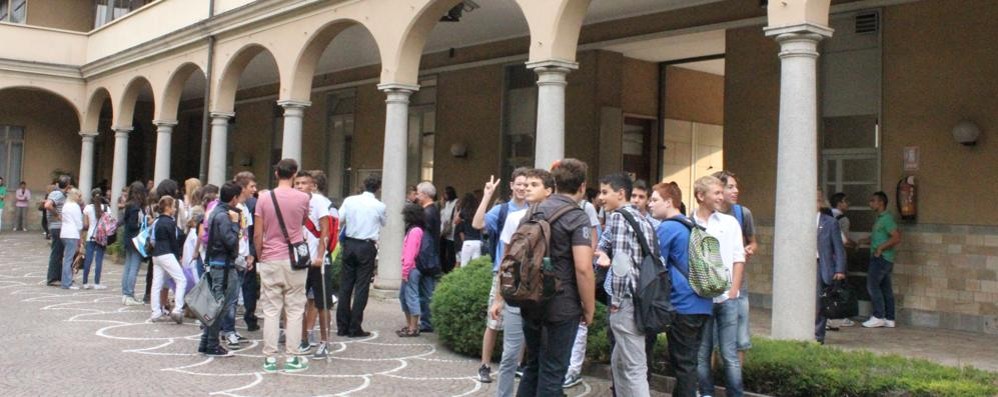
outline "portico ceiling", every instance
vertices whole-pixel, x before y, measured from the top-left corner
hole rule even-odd
[[[529,34],[527,23],[518,7],[513,0],[474,0],[481,8],[465,13],[460,22],[441,22],[432,30],[423,53],[431,53],[518,37],[523,37]],[[378,64],[380,60],[376,45],[369,33],[358,25],[345,30],[333,41],[320,58],[316,73],[321,74],[368,65]],[[715,2],[721,0],[592,0],[585,24],[601,22]],[[253,87],[278,82],[278,77],[273,62],[264,55],[259,55],[250,62],[240,79],[239,88]],[[201,97],[203,92],[203,82],[190,81],[184,91],[184,99]]]

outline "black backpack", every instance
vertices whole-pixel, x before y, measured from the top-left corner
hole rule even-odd
[[[434,277],[442,273],[442,270],[439,258],[439,252],[433,236],[428,230],[425,229],[421,240],[420,249],[416,259],[416,267],[422,276]]]
[[[676,311],[670,300],[672,284],[668,270],[662,261],[656,245],[654,250],[649,247],[648,241],[637,221],[628,211],[620,211],[631,226],[637,236],[642,248],[642,260],[635,293],[633,297],[635,308],[635,319],[638,330],[646,334],[655,334],[666,331],[672,324],[676,315]]]

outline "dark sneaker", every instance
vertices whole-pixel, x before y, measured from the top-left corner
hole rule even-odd
[[[314,354],[313,355],[313,359],[318,359],[323,360],[328,358],[328,350],[326,342],[320,342]]]
[[[260,328],[258,324],[256,323],[249,323],[251,324],[247,324],[247,331],[250,332],[254,332],[260,330]]]
[[[478,370],[478,381],[482,383],[492,383],[491,372],[491,368],[483,363]]]
[[[278,369],[277,368],[277,363],[276,359],[272,357],[267,357],[263,365],[263,370],[268,373],[276,373]]]
[[[215,348],[210,348],[206,350],[204,354],[208,356],[221,357],[229,357],[230,355],[229,351],[224,348],[220,346],[216,346]]]
[[[311,346],[308,342],[307,340],[302,340],[298,347],[299,353],[297,354],[306,354],[311,350]]]
[[[522,377],[526,367],[525,365],[518,365],[515,371],[515,376],[516,378],[520,378]]]
[[[372,335],[371,332],[367,331],[361,331],[353,333],[352,333],[348,335],[348,337],[353,338],[355,338],[368,337]]]
[[[307,359],[303,357],[296,356],[286,361],[284,365],[284,371],[289,373],[300,372],[308,369]]]

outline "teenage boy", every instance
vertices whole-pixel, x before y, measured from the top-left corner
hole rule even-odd
[[[516,375],[523,353],[524,338],[523,329],[523,321],[519,307],[509,305],[505,305],[501,295],[497,293],[489,307],[489,318],[495,320],[501,318],[504,326],[503,339],[503,351],[498,375],[497,396],[502,397],[512,396]],[[525,197],[527,205],[539,204],[545,200],[553,193],[554,181],[549,172],[539,169],[532,169],[525,173],[526,182]],[[504,250],[511,241],[512,236],[515,232],[528,209],[527,208],[512,212],[507,216],[504,226],[499,235],[500,243]]]
[[[304,242],[303,227],[309,211],[309,195],[293,189],[293,180],[298,171],[298,163],[293,159],[283,159],[274,167],[279,186],[271,191],[261,194],[257,204],[254,236],[260,255],[258,270],[262,282],[264,322],[264,342],[263,353],[266,357],[263,366],[265,372],[277,372],[279,327],[282,311],[286,319],[286,358],[283,369],[287,372],[296,372],[308,369],[307,359],[297,356],[300,342],[303,311],[306,302],[305,285],[307,273],[290,267],[289,245]],[[278,218],[278,206],[284,228]]]
[[[377,244],[381,229],[386,224],[386,206],[374,196],[381,188],[381,175],[370,175],[364,181],[364,192],[345,199],[340,209],[341,222],[340,229],[343,263],[340,276],[340,288],[338,292],[339,305],[336,312],[337,335],[351,337],[366,337],[372,335],[362,328],[363,316],[368,300],[371,281],[377,256]]]
[[[831,216],[821,213],[825,203],[823,194],[819,188],[817,202],[817,265],[816,302],[815,339],[821,344],[825,343],[826,328],[828,324],[828,319],[822,315],[820,308],[820,295],[823,290],[839,280],[845,280],[846,262],[845,251],[841,236],[841,232],[835,219]]]
[[[537,206],[537,211],[543,215],[553,214],[567,207],[572,208],[550,224],[551,237],[548,252],[554,275],[560,282],[561,290],[537,307],[522,305],[523,330],[526,346],[526,366],[518,388],[517,396],[563,396],[562,388],[579,322],[591,324],[595,307],[595,289],[592,265],[593,256],[590,222],[573,197],[584,187],[587,176],[587,164],[575,159],[564,159],[555,166],[553,174],[556,192]]]
[[[417,184],[417,193],[415,197],[416,203],[424,209],[426,226],[426,230],[432,236],[433,248],[436,252],[439,252],[441,224],[440,212],[436,202],[436,188],[431,182],[425,181]],[[437,280],[438,275],[434,276],[425,275],[419,278],[419,297],[421,309],[420,324],[420,332],[433,333],[430,304]],[[441,260],[438,256],[437,261]]]
[[[646,181],[639,179],[633,182],[632,191],[630,201],[633,206],[639,211],[641,215],[645,218],[652,224],[653,228],[657,228],[660,222],[660,220],[654,218],[649,209],[649,201],[651,192]]]
[[[849,207],[849,203],[846,193],[842,192],[837,192],[831,196],[830,204],[832,215],[836,220],[840,230],[845,248],[855,248],[857,245],[856,241],[852,240],[850,236],[851,232],[851,222],[847,214]],[[839,320],[828,320],[830,330],[835,330],[839,327],[850,327],[856,324],[849,318]]]
[[[238,290],[238,277],[234,264],[238,257],[240,225],[239,220],[242,215],[237,206],[242,188],[234,182],[226,182],[220,190],[220,203],[211,213],[206,228],[211,231],[211,235],[206,246],[206,263],[208,271],[207,278],[211,285],[212,293],[216,299],[223,298],[226,302],[235,298]],[[197,352],[211,356],[228,356],[228,351],[219,345],[219,333],[222,323],[222,319],[218,319],[210,326],[204,327]]]
[[[650,213],[662,221],[656,230],[661,254],[670,273],[672,284],[670,300],[677,313],[672,325],[667,331],[668,341],[668,359],[676,374],[676,382],[670,395],[677,397],[696,397],[698,389],[697,359],[702,339],[703,326],[712,313],[713,300],[696,295],[689,283],[688,247],[691,229],[687,225],[690,221],[680,212],[682,192],[675,182],[655,184],[649,202]]]
[[[63,206],[66,201],[66,196],[65,192],[69,189],[71,178],[67,175],[61,175],[57,180],[54,188],[48,195],[44,203],[45,212],[48,222],[47,229],[50,236],[55,236],[52,240],[49,261],[47,280],[48,285],[52,286],[56,286],[60,285],[62,272],[61,271],[64,252],[64,247],[62,241],[58,237],[61,230],[61,214]]]
[[[512,173],[509,185],[512,197],[510,201],[489,208],[500,182],[492,176],[489,181],[485,183],[483,190],[483,197],[472,220],[472,227],[479,230],[484,230],[489,237],[490,241],[497,241],[505,225],[509,214],[527,208],[525,200],[527,184],[525,174],[530,169],[522,167],[515,169]],[[478,370],[478,381],[485,383],[491,382],[491,360],[498,331],[503,331],[503,315],[496,317],[486,316],[486,327],[483,337],[483,346],[481,358],[481,364]],[[497,274],[504,250],[501,243],[493,245],[489,250],[493,261],[493,280],[488,299],[488,307],[492,307],[498,292],[498,281]]]
[[[892,287],[892,271],[896,256],[896,246],[901,243],[901,234],[896,222],[893,217],[887,210],[888,198],[884,192],[879,191],[870,196],[869,203],[870,208],[878,215],[869,237],[863,239],[860,243],[869,243],[871,255],[867,282],[867,286],[873,308],[871,317],[861,325],[868,328],[886,327],[895,328],[895,302]]]
[[[329,295],[333,292],[331,286],[326,277],[332,277],[328,273],[324,274],[323,269],[317,266],[313,266],[308,269],[306,284],[306,292],[307,300],[302,330],[302,340],[299,346],[299,351],[308,352],[312,348],[307,334],[313,329],[318,315],[320,323],[320,340],[313,356],[316,359],[328,359],[328,350],[327,346],[329,318],[327,308],[327,303],[332,302]],[[328,223],[330,201],[324,196],[316,191],[315,177],[311,172],[302,170],[295,179],[295,188],[300,191],[310,196],[308,221],[318,226],[321,235],[317,237],[304,227],[303,233],[312,255],[313,263],[318,263],[324,267],[326,248],[329,236]]]
[[[252,199],[255,208],[255,198],[253,198],[257,191],[257,187],[254,175],[247,170],[236,175],[232,180],[242,188],[238,197],[236,206],[239,210],[240,217],[238,222],[240,226],[238,254],[234,264],[237,276],[237,285],[241,286],[246,313],[244,319],[256,309],[256,291],[249,291],[254,294],[249,298],[246,290],[251,289],[252,285],[247,289],[246,281],[251,274],[254,279],[253,285],[257,284],[255,280],[255,254],[250,230],[254,227],[250,210],[247,202]],[[239,293],[227,302],[226,315],[221,319],[222,323],[220,334],[226,340],[227,346],[231,349],[239,349],[246,339],[236,331],[235,326],[236,309]],[[256,319],[254,314],[251,321],[247,321],[248,326],[256,323]]]
[[[754,233],[754,219],[750,209],[738,203],[740,190],[735,174],[729,171],[720,171],[713,174],[714,177],[719,179],[723,186],[723,193],[724,199],[721,205],[717,210],[724,214],[733,216],[738,221],[742,234],[746,262],[754,253],[757,247],[757,243]],[[737,348],[740,362],[745,363],[745,353],[751,349],[750,321],[749,314],[750,310],[747,272],[744,272],[742,280],[739,295],[736,301],[738,308],[738,321]]]
[[[712,316],[705,324],[698,356],[699,387],[701,396],[713,396],[714,386],[711,368],[711,354],[714,349],[714,335],[717,334],[718,346],[724,365],[727,389],[726,395],[730,397],[739,397],[743,395],[741,364],[737,351],[738,317],[738,301],[744,271],[745,253],[741,227],[735,218],[717,211],[724,203],[723,184],[717,177],[705,176],[695,180],[694,191],[698,207],[694,212],[692,218],[696,224],[705,227],[708,234],[718,239],[720,246],[720,255],[731,284],[731,290],[713,299]]]
[[[581,373],[585,358],[587,348],[588,328],[586,324],[580,322],[574,343],[569,367],[567,371],[563,387],[568,388],[574,387],[582,382]],[[589,218],[592,231],[592,245],[594,253],[598,246],[598,241],[602,226],[595,206],[587,200],[586,196],[588,191],[596,192],[591,189],[581,189],[574,197],[579,203],[579,205],[586,213]]]
[[[256,314],[257,303],[260,296],[260,286],[256,269],[256,260],[257,254],[253,236],[255,230],[253,222],[257,200],[256,196],[258,188],[254,173],[247,171],[243,171],[235,174],[234,181],[242,187],[241,200],[240,206],[243,216],[241,220],[247,242],[249,246],[249,254],[247,258],[247,269],[242,278],[242,292],[244,308],[244,320],[249,332],[259,331],[259,320]]]
[[[623,396],[649,396],[647,355],[645,350],[646,344],[646,335],[636,327],[633,297],[643,257],[639,233],[644,236],[650,247],[655,247],[657,243],[654,228],[630,201],[633,185],[628,175],[620,172],[600,178],[600,197],[608,214],[603,238],[601,238],[597,252],[599,265],[609,269],[604,287],[610,297],[609,320],[615,343],[611,355],[612,374],[615,394]],[[637,222],[639,230],[635,229],[625,217],[625,213]]]

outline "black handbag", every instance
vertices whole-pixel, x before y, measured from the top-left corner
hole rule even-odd
[[[841,280],[836,280],[833,284],[824,288],[819,295],[821,312],[824,317],[830,319],[840,319],[854,317],[858,315],[858,299],[857,294],[846,287],[845,283]]]
[[[271,197],[282,233],[288,245],[290,264],[292,269],[299,270],[310,268],[312,262],[307,243],[303,241],[298,243],[292,243],[289,236],[278,202],[276,195],[271,189]]]

